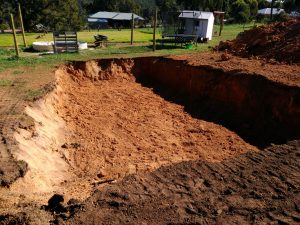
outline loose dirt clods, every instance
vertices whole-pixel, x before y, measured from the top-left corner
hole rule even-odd
[[[267,59],[269,63],[273,63],[277,64],[275,60],[280,61],[291,63],[300,63],[300,19],[293,19],[285,22],[281,22],[273,23],[269,25],[260,26],[254,29],[249,30],[242,33],[235,39],[231,41],[221,42],[219,46],[215,48],[222,51],[226,50],[236,55],[244,57],[259,57]]]

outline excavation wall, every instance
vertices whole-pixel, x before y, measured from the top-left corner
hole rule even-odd
[[[97,61],[98,65],[104,70],[109,67],[112,61],[121,67],[123,67],[125,72],[132,72],[139,82],[146,86],[154,87],[154,91],[170,101],[176,102],[185,106],[185,110],[197,118],[215,122],[235,131],[247,141],[258,146],[265,146],[271,143],[284,143],[288,140],[298,138],[300,134],[300,88],[277,83],[266,78],[258,74],[251,74],[234,70],[228,72],[208,66],[193,66],[189,65],[183,61],[160,57],[147,57],[134,59],[134,65],[128,69],[124,65],[125,59],[108,59]],[[78,62],[74,64],[75,69],[86,70],[85,62]]]

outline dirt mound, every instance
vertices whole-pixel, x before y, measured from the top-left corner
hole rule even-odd
[[[246,31],[240,34],[236,39],[231,41],[221,42],[217,49],[222,51],[226,50],[231,53],[244,57],[257,56],[263,58],[291,63],[300,63],[300,19],[294,19],[284,22],[279,22],[273,23],[269,25],[260,26],[256,28]]]
[[[248,153],[235,158],[226,160],[220,163],[213,163],[197,160],[160,168],[154,172],[140,175],[134,175],[124,178],[121,182],[107,186],[95,192],[91,198],[86,201],[83,207],[67,224],[175,224],[298,224],[300,220],[300,198],[299,194],[300,188],[300,154],[299,143],[294,142],[287,145],[270,147],[258,153]]]

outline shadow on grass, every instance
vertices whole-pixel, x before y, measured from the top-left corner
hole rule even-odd
[[[158,43],[156,45],[156,50],[168,50],[181,49],[185,49],[185,48],[184,44],[182,47],[181,45],[167,44],[162,45]],[[149,46],[144,46],[146,47],[151,49],[151,50],[153,49],[153,45],[147,45]]]

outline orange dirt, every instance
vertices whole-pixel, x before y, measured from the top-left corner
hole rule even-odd
[[[184,111],[182,106],[167,101],[153,92],[150,88],[145,87],[135,82],[132,74],[127,74],[133,65],[131,60],[121,66],[112,63],[104,70],[92,61],[86,64],[86,73],[65,68],[57,72],[58,80],[57,84],[62,91],[58,93],[60,99],[57,108],[59,113],[66,122],[68,129],[72,134],[65,145],[67,158],[72,166],[76,168],[81,175],[108,179],[122,177],[135,172],[154,170],[163,165],[196,159],[201,159],[213,162],[218,162],[244,152],[257,150],[256,148],[246,143],[234,133],[219,125],[196,119]]]
[[[265,62],[267,61],[251,58],[243,58],[228,54],[229,59],[224,61],[221,56],[225,53],[219,52],[207,52],[203,53],[199,53],[183,55],[173,56],[169,58],[182,61],[187,64],[194,66],[204,66],[210,68],[221,69],[226,72],[246,72],[249,76],[254,75],[259,75],[263,76],[272,81],[279,83],[285,84],[291,86],[296,86],[300,87],[300,66],[295,64],[289,65],[283,63],[275,62]]]
[[[0,222],[6,224],[49,224],[54,217],[53,223],[88,224],[211,224],[227,222],[244,224],[251,223],[296,223],[300,221],[299,190],[299,141],[277,146],[270,143],[284,143],[288,140],[299,139],[300,116],[300,66],[271,63],[255,59],[244,59],[228,54],[214,52],[163,58],[112,59],[84,62],[76,62],[59,68],[56,72],[56,88],[48,97],[30,106],[31,112],[21,116],[25,101],[18,102],[17,95],[4,91],[4,98],[0,99],[1,159],[19,166],[13,156],[28,162],[29,173],[6,188],[0,188]],[[54,192],[64,195],[67,202],[73,196],[67,205],[59,206],[51,216],[43,206]],[[17,174],[4,164],[0,164],[0,179],[11,174],[10,183],[22,174]],[[56,186],[53,190],[36,188],[41,178],[53,179]],[[53,77],[46,73],[35,78],[38,87],[52,81]],[[40,175],[32,169],[36,159],[45,159],[46,164],[37,162],[38,168],[45,167]],[[65,166],[52,171],[50,162],[55,165],[57,161],[63,161]],[[16,135],[18,143],[12,138],[15,125],[20,127]],[[4,90],[23,90],[16,82],[17,88],[8,87]],[[27,71],[27,83],[34,74]],[[56,116],[62,117],[66,123],[58,123],[61,119]],[[57,125],[64,130],[54,129]],[[264,147],[258,145],[261,140]],[[79,202],[90,196],[85,202]],[[271,148],[263,149],[271,144]]]
[[[283,22],[278,22],[267,25],[260,26],[256,28],[246,31],[242,33],[235,39],[231,41],[221,42],[217,49],[220,50],[225,50],[232,53],[243,57],[256,56],[267,59],[271,60],[275,60],[282,61],[290,63],[300,63],[300,19],[293,19]]]

